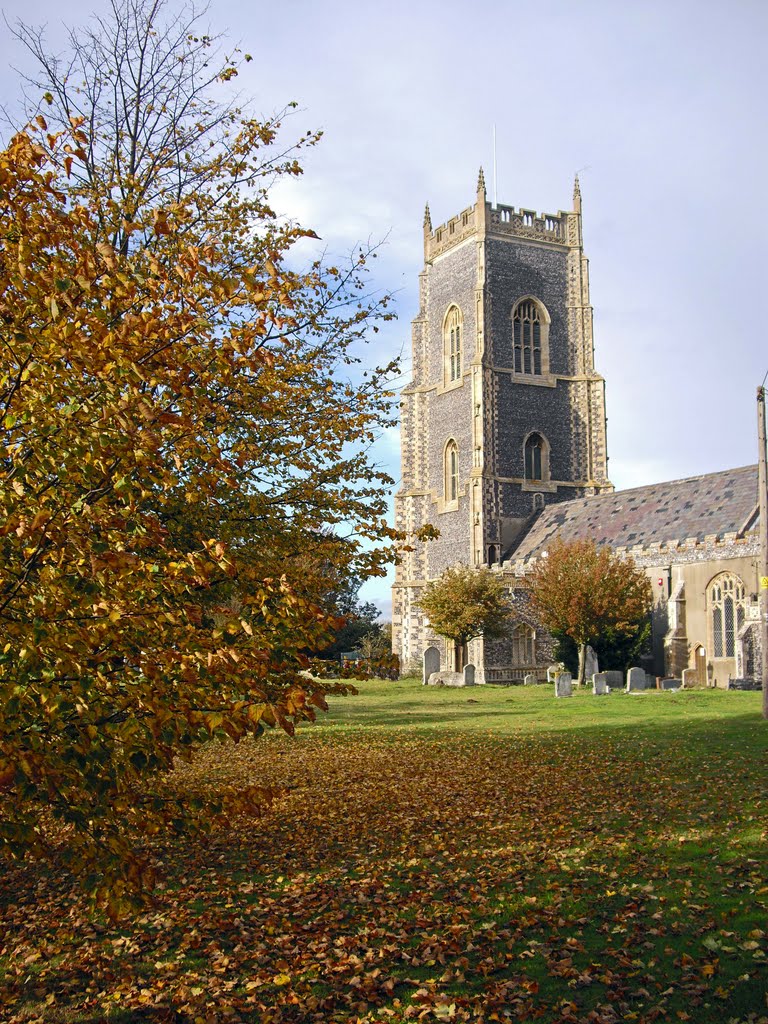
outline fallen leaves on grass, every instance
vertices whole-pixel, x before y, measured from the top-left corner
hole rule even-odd
[[[61,879],[47,880],[32,867],[14,867],[0,882],[4,904],[0,942],[0,996],[8,1024],[38,1020],[73,1024],[100,1021],[254,1022],[559,1021],[598,1024],[686,1020],[768,1024],[764,999],[766,953],[765,776],[734,749],[702,762],[668,746],[663,760],[649,739],[623,744],[613,735],[574,733],[507,740],[489,737],[331,736],[318,732],[212,749],[179,776],[180,785],[243,785],[250,782],[284,787],[286,794],[268,817],[211,834],[208,844],[155,848],[158,869],[165,878],[154,909],[121,930],[95,922]]]

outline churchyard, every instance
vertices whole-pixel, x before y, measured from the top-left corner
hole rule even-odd
[[[768,728],[760,716],[760,693],[709,690],[621,692],[600,696],[576,687],[570,700],[554,699],[554,686],[428,688],[413,680],[360,682],[358,696],[334,699],[330,713],[295,735],[209,746],[194,768],[182,768],[168,786],[238,786],[250,781],[284,786],[284,795],[264,818],[212,831],[206,845],[161,838],[155,848],[164,876],[152,908],[116,926],[92,915],[69,881],[28,866],[6,869],[0,881],[0,1018],[5,1022],[246,1022],[562,1021],[595,1024],[662,1021],[728,1024],[768,1023],[768,858],[766,853]]]

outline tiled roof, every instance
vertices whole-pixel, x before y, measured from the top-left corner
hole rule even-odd
[[[522,539],[518,548],[505,556],[514,560],[535,557],[558,536],[565,542],[591,537],[597,545],[628,548],[695,538],[702,540],[706,537],[742,531],[747,525],[756,530],[756,518],[750,522],[758,502],[758,476],[757,465],[559,503],[547,506]]]

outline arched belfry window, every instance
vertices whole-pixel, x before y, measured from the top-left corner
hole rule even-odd
[[[457,305],[452,305],[447,312],[444,322],[443,334],[444,348],[444,364],[445,382],[450,383],[461,380],[462,370],[463,317]]]
[[[455,440],[451,439],[446,444],[444,454],[444,501],[449,504],[458,502],[459,483],[458,446]]]
[[[535,432],[528,435],[525,441],[524,451],[525,480],[531,482],[544,481],[549,480],[549,446],[547,440],[540,434]]]
[[[712,654],[714,658],[731,658],[735,656],[736,648],[736,638],[745,618],[746,601],[744,583],[737,577],[729,573],[721,573],[711,582],[708,591],[708,605],[712,644]]]
[[[545,308],[538,300],[531,298],[524,298],[517,303],[512,312],[513,328],[513,367],[516,374],[536,376],[548,374],[549,368],[548,340],[550,318]]]

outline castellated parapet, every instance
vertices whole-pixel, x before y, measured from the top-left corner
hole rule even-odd
[[[532,242],[568,245],[569,214],[560,210],[557,214],[538,214],[534,211],[522,208],[518,211],[512,206],[500,205],[493,207],[489,203],[469,207],[434,230],[425,231],[424,242],[424,262],[429,262],[473,235],[477,229],[483,230],[487,236],[497,236],[501,238],[517,238]]]
[[[548,214],[488,202],[481,170],[474,204],[433,230],[428,207],[424,219],[424,268],[420,276],[420,307],[412,328],[413,376],[401,398],[402,484],[395,501],[397,527],[410,533],[429,522],[441,532],[438,540],[416,545],[398,568],[393,593],[393,645],[405,667],[418,662],[426,645],[436,642],[443,652],[443,667],[451,667],[451,653],[431,632],[417,604],[420,590],[452,564],[499,564],[512,550],[542,506],[611,489],[607,469],[604,381],[595,371],[587,262],[582,249],[581,198],[577,180],[571,211]],[[475,641],[469,653],[478,668],[478,681],[482,681],[484,668],[482,641]]]

